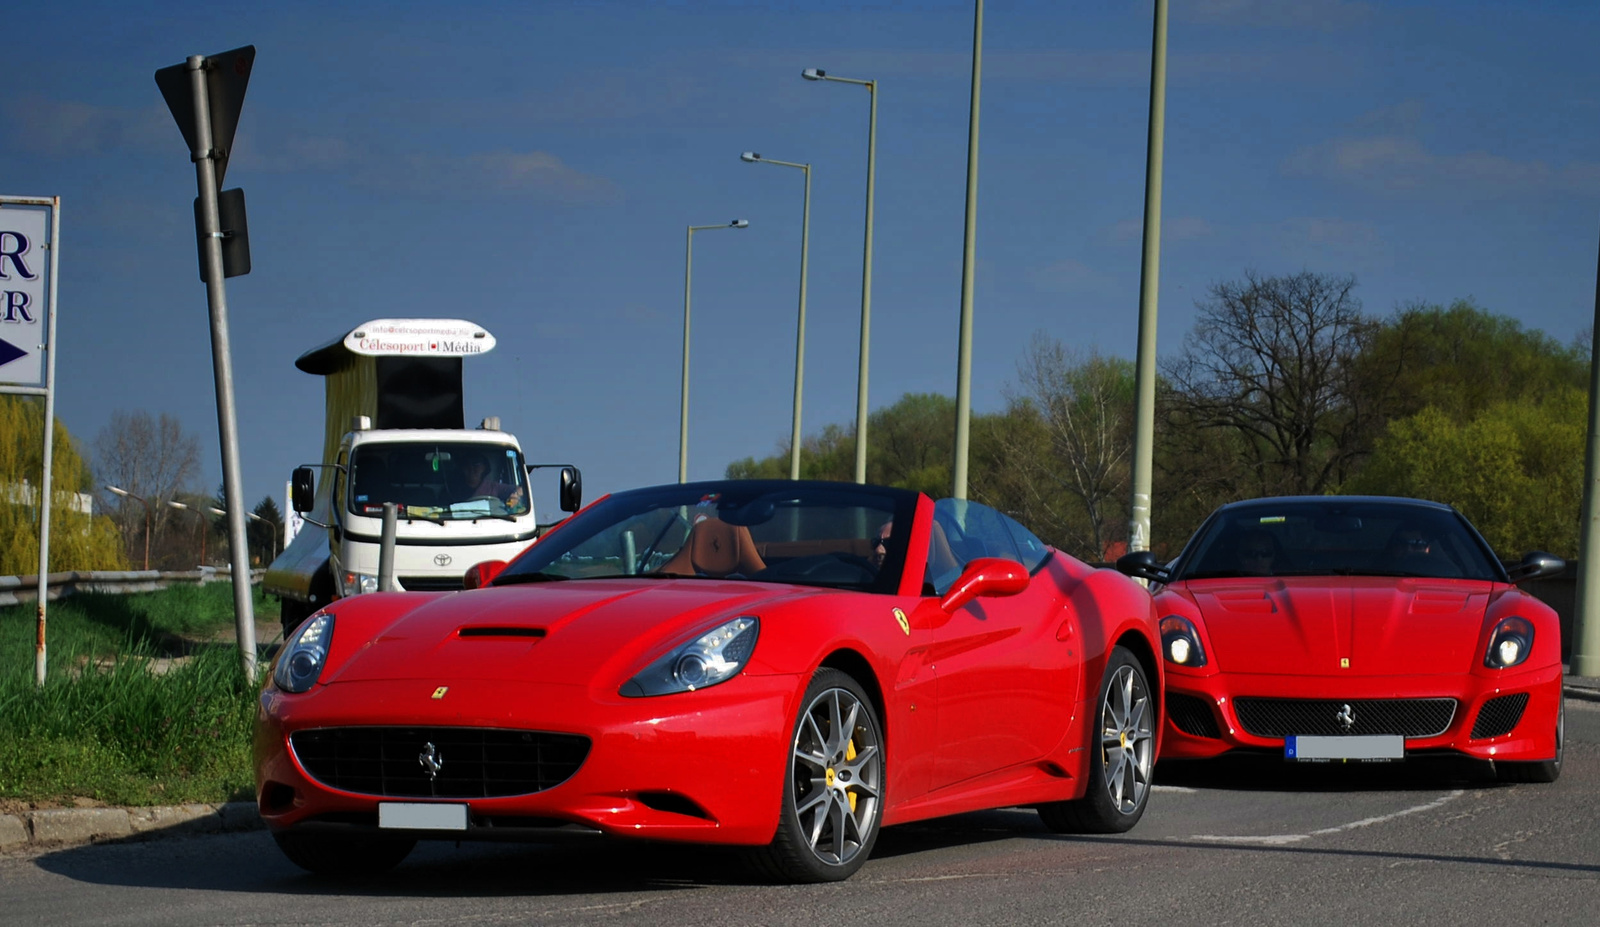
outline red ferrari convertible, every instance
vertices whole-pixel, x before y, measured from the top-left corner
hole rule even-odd
[[[549,532],[512,563],[478,564],[458,593],[367,594],[334,602],[292,632],[260,697],[255,746],[259,811],[289,859],[315,872],[373,872],[393,866],[421,839],[544,839],[570,834],[747,846],[768,875],[794,881],[843,880],[864,863],[882,826],[1000,806],[1035,805],[1048,826],[1062,831],[1121,832],[1133,826],[1146,807],[1157,746],[1162,675],[1156,615],[1148,592],[1114,570],[1097,570],[1048,547],[1015,521],[983,505],[883,487],[818,482],[742,481],[675,485],[608,495]]]
[[[1560,774],[1563,735],[1561,638],[1556,613],[1514,583],[1563,570],[1563,560],[1536,551],[1508,569],[1461,514],[1449,506],[1409,499],[1361,497],[1265,498],[1226,505],[1211,515],[1172,564],[1163,565],[1148,551],[1119,559],[1119,570],[1155,581],[1167,683],[1163,758],[1208,758],[1232,751],[1266,751],[1290,761],[1391,761],[1450,754],[1491,761],[1500,779],[1549,782]]]

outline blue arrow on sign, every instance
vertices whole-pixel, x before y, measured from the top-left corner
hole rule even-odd
[[[4,365],[23,357],[28,356],[29,352],[10,343],[0,338],[0,366]]]

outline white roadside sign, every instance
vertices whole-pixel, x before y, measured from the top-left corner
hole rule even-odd
[[[353,353],[365,355],[387,355],[406,354],[441,357],[474,355],[489,352],[495,345],[495,338],[481,327],[465,320],[421,319],[381,319],[368,322],[350,332],[344,339],[344,346]]]
[[[43,381],[42,363],[47,317],[46,273],[48,266],[46,224],[47,214],[44,210],[0,208],[0,383],[38,385]]]

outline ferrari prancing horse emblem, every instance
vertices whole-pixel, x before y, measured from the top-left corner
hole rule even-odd
[[[434,780],[442,768],[443,760],[439,754],[436,747],[431,741],[424,745],[423,751],[418,756],[418,761],[425,771],[430,781]]]
[[[909,622],[906,614],[902,609],[895,607],[892,611],[894,616],[903,632],[909,636],[910,632]]]
[[[1349,733],[1353,728],[1355,724],[1355,720],[1351,705],[1347,703],[1342,705],[1340,712],[1336,713],[1335,719],[1340,725],[1342,729],[1345,733]]]
[[[443,699],[448,690],[448,686],[438,686],[433,692],[431,698],[435,700]]]

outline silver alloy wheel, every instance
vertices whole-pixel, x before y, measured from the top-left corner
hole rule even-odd
[[[1140,808],[1151,783],[1155,744],[1148,693],[1143,680],[1132,666],[1124,665],[1117,668],[1107,689],[1102,710],[1101,758],[1106,789],[1114,807],[1122,814],[1133,813]]]
[[[882,761],[879,735],[865,708],[852,692],[841,688],[829,688],[818,695],[806,709],[799,724],[792,752],[791,800],[801,832],[816,860],[835,865],[847,863],[859,854],[876,824],[882,787]]]

